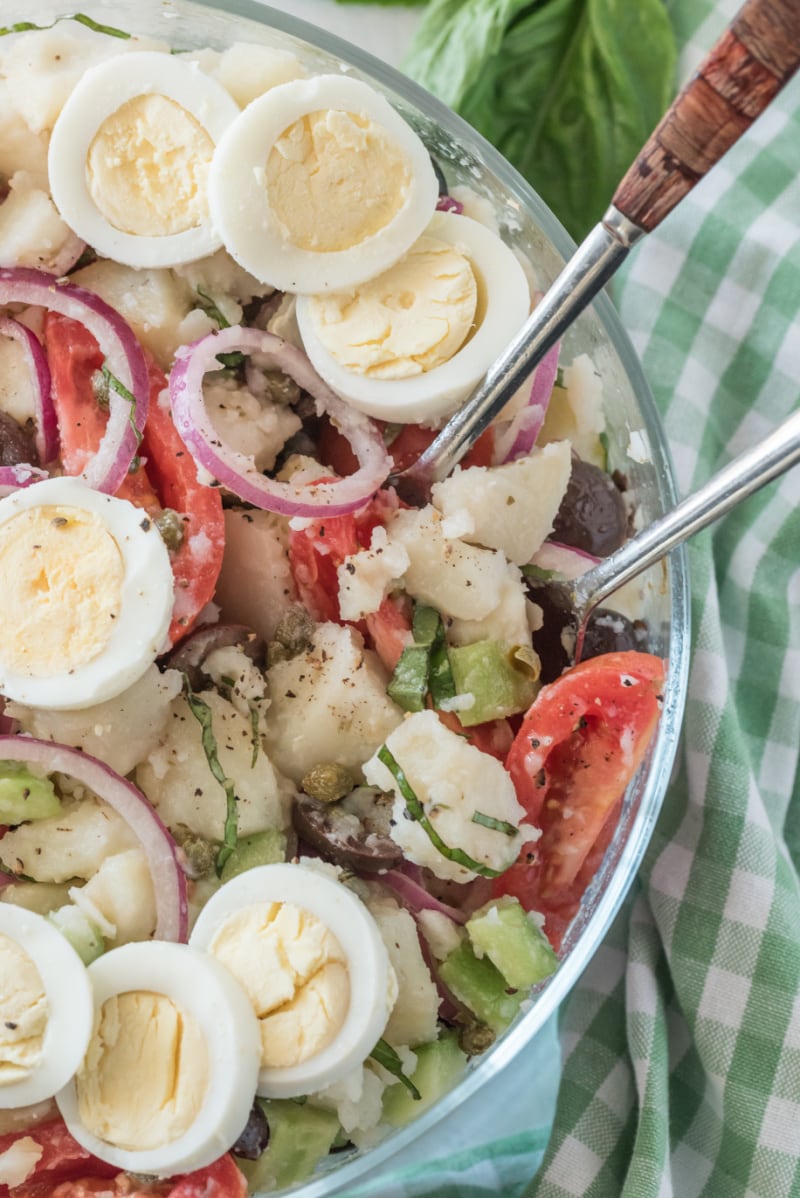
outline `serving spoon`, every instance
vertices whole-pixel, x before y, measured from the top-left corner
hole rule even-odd
[[[404,470],[390,475],[388,481],[404,499],[416,504],[428,502],[432,484],[446,477],[551,348],[611,278],[637,241],[654,229],[738,139],[790,79],[800,64],[800,0],[748,0],[674,101],[620,183],[602,220],[586,237],[517,334],[468,399],[416,461]],[[703,522],[684,528],[675,511],[670,533],[661,521],[650,529],[674,537],[668,546],[662,539],[653,561],[679,541],[717,517],[761,483],[751,480],[744,491],[733,490],[742,459],[728,467],[726,506],[709,508]],[[628,545],[630,570],[642,547],[637,536]],[[692,502],[702,505],[711,502],[703,489]],[[778,459],[764,482],[782,470]],[[604,564],[614,563],[621,564],[622,549]],[[785,425],[774,435],[788,436]],[[585,581],[598,575],[593,569]]]

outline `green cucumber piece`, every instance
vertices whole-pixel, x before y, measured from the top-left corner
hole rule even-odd
[[[510,896],[503,896],[488,903],[474,913],[466,923],[466,929],[476,955],[487,958],[501,973],[510,987],[525,990],[551,975],[558,968],[558,958],[544,934],[523,909],[518,899]]]
[[[457,695],[472,694],[475,702],[470,708],[457,711],[458,719],[465,728],[525,711],[529,708],[539,688],[539,684],[509,650],[496,641],[486,640],[449,648],[449,658]]]
[[[415,645],[404,647],[391,679],[386,688],[388,696],[405,711],[416,712],[423,710],[428,687],[428,678],[430,650],[424,646]]]
[[[58,909],[50,912],[47,918],[57,928],[73,947],[85,965],[89,964],[105,952],[105,945],[103,937],[97,928],[78,907],[71,903]]]
[[[0,824],[16,825],[29,821],[49,818],[58,815],[61,811],[62,805],[49,778],[35,775],[23,766],[19,766],[12,762],[0,762]]]
[[[235,847],[225,861],[220,874],[220,880],[224,883],[249,869],[263,865],[284,862],[286,858],[286,838],[283,832],[274,828],[268,828],[261,831],[239,838]]]
[[[453,950],[439,966],[439,973],[442,981],[455,997],[475,1015],[478,1021],[485,1024],[498,1034],[502,1033],[514,1019],[525,996],[525,992],[510,988],[507,981],[488,957],[477,957],[469,941],[465,940],[459,947]]]
[[[417,1064],[410,1079],[420,1094],[420,1099],[414,1099],[408,1089],[400,1082],[389,1085],[383,1094],[383,1119],[394,1127],[405,1126],[456,1085],[464,1071],[468,1059],[459,1046],[456,1032],[447,1031],[438,1040],[415,1047],[413,1051],[417,1057]]]
[[[255,1162],[236,1158],[237,1164],[247,1179],[251,1193],[288,1187],[306,1179],[314,1170],[319,1161],[326,1157],[340,1132],[340,1126],[336,1114],[305,1102],[301,1103],[290,1100],[258,1100],[265,1113],[270,1131],[269,1145]]]

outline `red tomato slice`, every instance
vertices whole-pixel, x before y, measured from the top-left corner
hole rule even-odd
[[[208,1166],[176,1178],[149,1184],[133,1182],[131,1176],[92,1156],[75,1141],[61,1120],[57,1119],[22,1132],[0,1136],[0,1153],[5,1152],[15,1141],[28,1136],[39,1144],[43,1152],[29,1179],[13,1189],[0,1185],[0,1196],[12,1198],[247,1198],[247,1182],[228,1153]]]
[[[175,585],[175,604],[168,636],[172,645],[190,632],[202,611],[212,599],[222,565],[225,543],[225,525],[221,494],[218,488],[198,482],[196,464],[175,427],[169,404],[158,400],[167,385],[166,377],[154,363],[148,362],[151,386],[149,412],[140,449],[147,462],[147,468],[164,506],[182,514],[185,532],[180,547],[171,556]]]
[[[220,491],[197,481],[197,467],[174,426],[169,406],[158,401],[168,382],[159,367],[148,358],[150,385],[149,413],[140,450],[147,463],[128,474],[116,494],[155,514],[168,507],[184,516],[184,539],[179,549],[171,555],[176,598],[169,636],[171,645],[189,632],[214,593],[224,551],[224,518]],[[92,388],[92,377],[105,361],[95,339],[82,324],[50,311],[45,318],[45,344],[53,380],[53,397],[58,419],[62,464],[67,473],[78,474],[101,441],[107,422],[107,414],[98,406]]]
[[[60,444],[60,458],[65,474],[79,475],[103,439],[109,414],[98,405],[92,386],[92,378],[103,365],[104,357],[95,338],[81,323],[49,310],[44,321],[44,342],[52,379],[52,396],[57,418]],[[125,477],[116,494],[152,512],[159,510],[160,504],[144,468],[140,466]]]
[[[543,831],[540,840],[525,846],[518,861],[494,883],[495,894],[514,894],[526,909],[539,911],[546,917],[546,930],[555,948],[559,947],[565,929],[579,907],[580,898],[599,864],[616,825],[620,799],[640,764],[658,722],[665,664],[653,655],[628,651],[597,656],[572,668],[541,690],[525,717],[506,760],[520,802],[527,810],[528,820]]]

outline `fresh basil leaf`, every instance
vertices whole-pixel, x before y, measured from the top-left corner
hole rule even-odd
[[[224,865],[236,848],[238,839],[238,816],[237,801],[233,783],[226,775],[219,760],[218,748],[213,728],[211,709],[207,703],[192,691],[188,676],[183,674],[183,688],[191,712],[200,724],[202,732],[202,746],[210,770],[213,776],[223,789],[226,796],[226,816],[224,825],[223,842],[218,851],[216,861],[217,876],[221,875]]]
[[[676,53],[674,35],[662,0],[520,0],[431,0],[404,64],[407,73],[455,109],[496,146],[528,180],[578,241],[600,219],[619,181],[666,108],[674,92]]]
[[[110,392],[113,391],[129,404],[129,422],[136,437],[137,446],[141,444],[143,435],[136,423],[135,417],[136,409],[136,400],[133,395],[124,385],[109,369],[105,363],[99,368],[106,388],[105,395],[110,398]],[[98,402],[102,403],[98,397]]]
[[[410,816],[419,823],[436,849],[447,859],[461,865],[480,876],[491,878],[497,877],[502,872],[476,861],[461,849],[448,846],[439,835],[426,814],[422,802],[418,799],[403,770],[385,743],[377,752],[378,759],[387,767],[395,781],[399,792],[406,804],[406,808]]]
[[[60,20],[73,20],[97,32],[120,39],[128,40],[132,37],[130,33],[111,26],[100,24],[86,14],[80,13],[61,15],[47,25],[40,25],[27,21],[18,22],[9,26],[0,27],[0,36],[19,32],[47,30],[53,28]]]
[[[472,822],[484,827],[501,832],[510,837],[516,836],[519,830],[514,824],[496,818],[479,811],[474,811],[472,818]]]
[[[420,1092],[403,1070],[402,1063],[395,1049],[385,1040],[379,1039],[369,1056],[374,1060],[402,1083],[409,1092],[414,1100],[421,1100]]]

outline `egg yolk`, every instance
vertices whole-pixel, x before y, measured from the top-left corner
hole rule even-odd
[[[175,101],[160,95],[143,95],[131,98],[102,123],[89,148],[86,165],[87,184],[94,203],[105,218],[114,228],[129,234],[152,237],[174,235],[206,223],[208,218],[207,177],[214,150],[213,140],[195,118]]]
[[[261,1032],[261,1066],[283,1068],[301,1064],[324,1049],[333,1040],[343,1023],[350,1003],[349,976],[345,957],[338,940],[322,921],[306,910],[289,903],[263,903],[241,909],[222,923],[208,949],[233,973],[248,996],[258,1018]]]
[[[411,167],[406,155],[379,125],[362,115],[335,110],[321,110],[306,115],[286,128],[271,148],[266,165],[267,200],[287,239],[300,249],[316,252],[336,252],[351,249],[386,227],[404,205],[411,183]]]
[[[398,379],[416,376],[444,364],[460,349],[473,329],[478,301],[478,283],[469,261],[454,245],[426,236],[419,238],[404,258],[384,273],[347,292],[311,298],[309,311],[321,344],[344,369],[376,379]]]
[[[25,1079],[42,1062],[44,1037],[48,1018],[48,1003],[40,975],[33,961],[12,937],[0,934],[0,1064],[0,1086],[11,1084]]]
[[[205,1098],[209,1074],[208,1053],[205,1038],[196,1020],[165,995],[146,991],[130,991],[110,998],[103,1004],[83,1063],[76,1077],[80,1116],[86,1128],[99,1139],[128,1151],[156,1148],[172,1142],[185,1133],[197,1117]]]
[[[3,580],[3,601],[0,605],[0,663],[28,677],[44,677],[74,668],[93,660],[106,648],[120,612],[125,567],[118,545],[97,514],[73,507],[50,505],[25,509],[0,526],[0,576]]]

